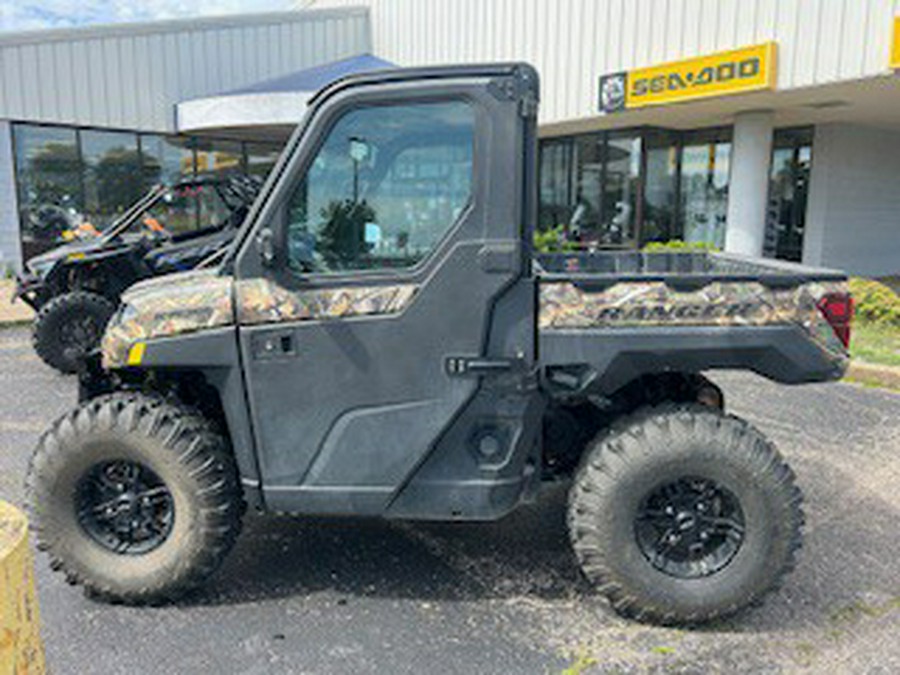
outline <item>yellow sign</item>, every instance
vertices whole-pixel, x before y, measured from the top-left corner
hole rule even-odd
[[[894,22],[893,36],[891,58],[891,68],[900,69],[900,17],[895,17]]]
[[[776,81],[776,43],[770,42],[762,44],[696,58],[601,77],[600,106],[604,112],[648,107],[715,96],[721,96],[775,88]]]

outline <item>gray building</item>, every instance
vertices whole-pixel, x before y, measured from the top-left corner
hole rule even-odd
[[[186,132],[177,127],[177,103],[246,87],[301,70],[372,51],[368,11],[363,7],[192,20],[120,25],[0,35],[0,268],[15,269],[33,252],[47,246],[55,233],[41,220],[50,205],[79,215],[98,226],[116,216],[153,183],[196,173],[239,170],[263,173],[274,163],[284,139],[259,128],[240,134],[213,128]],[[302,106],[295,111],[296,120],[303,114]]]
[[[126,183],[111,197],[104,184],[118,185],[111,163],[147,181],[201,171],[266,171],[310,93],[290,90],[291,75],[316,66],[339,73],[341,61],[367,55],[403,66],[523,59],[536,65],[542,76],[540,218],[542,227],[560,227],[586,247],[632,247],[673,239],[708,243],[730,250],[844,268],[859,274],[884,275],[900,273],[900,23],[900,0],[360,0],[316,0],[311,11],[41,33],[0,38],[0,262],[16,267],[34,242],[34,209],[54,203],[101,221],[131,197]]]

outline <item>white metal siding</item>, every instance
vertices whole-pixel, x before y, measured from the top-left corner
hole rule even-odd
[[[362,5],[371,7],[374,50],[380,57],[406,65],[520,59],[532,62],[540,71],[543,82],[542,120],[551,122],[596,114],[599,75],[773,40],[778,43],[778,88],[785,89],[856,79],[887,73],[893,15],[900,12],[900,0],[317,0],[315,7]]]
[[[219,93],[330,61],[372,51],[367,12],[363,7],[346,9],[283,13],[27,33],[0,37],[0,118],[147,130],[174,130],[173,105],[179,101]]]

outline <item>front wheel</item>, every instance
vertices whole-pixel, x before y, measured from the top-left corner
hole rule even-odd
[[[27,491],[39,548],[50,555],[52,568],[63,571],[70,582],[83,585],[94,597],[133,604],[154,603],[175,598],[200,583],[217,568],[239,533],[243,502],[236,467],[223,438],[199,414],[175,404],[136,393],[117,393],[89,401],[58,420],[42,437],[29,465]]]
[[[98,294],[84,291],[75,291],[55,297],[43,306],[38,313],[33,328],[33,342],[35,350],[42,360],[50,366],[64,373],[75,373],[81,359],[99,346],[106,325],[114,313],[116,308],[110,300]]]
[[[570,492],[568,522],[575,554],[585,575],[609,598],[615,609],[626,616],[658,623],[699,623],[726,616],[762,598],[792,567],[801,542],[801,495],[790,469],[761,433],[741,419],[698,405],[671,405],[641,410],[598,437],[587,450]]]

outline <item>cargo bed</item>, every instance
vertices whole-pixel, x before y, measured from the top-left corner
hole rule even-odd
[[[538,346],[542,364],[582,362],[610,389],[644,372],[722,368],[748,368],[775,380],[788,383],[836,379],[842,375],[848,361],[843,331],[849,328],[849,310],[843,320],[830,314],[842,303],[847,306],[846,276],[839,272],[778,261],[707,252],[596,252],[540,255],[534,260],[539,289]]]

